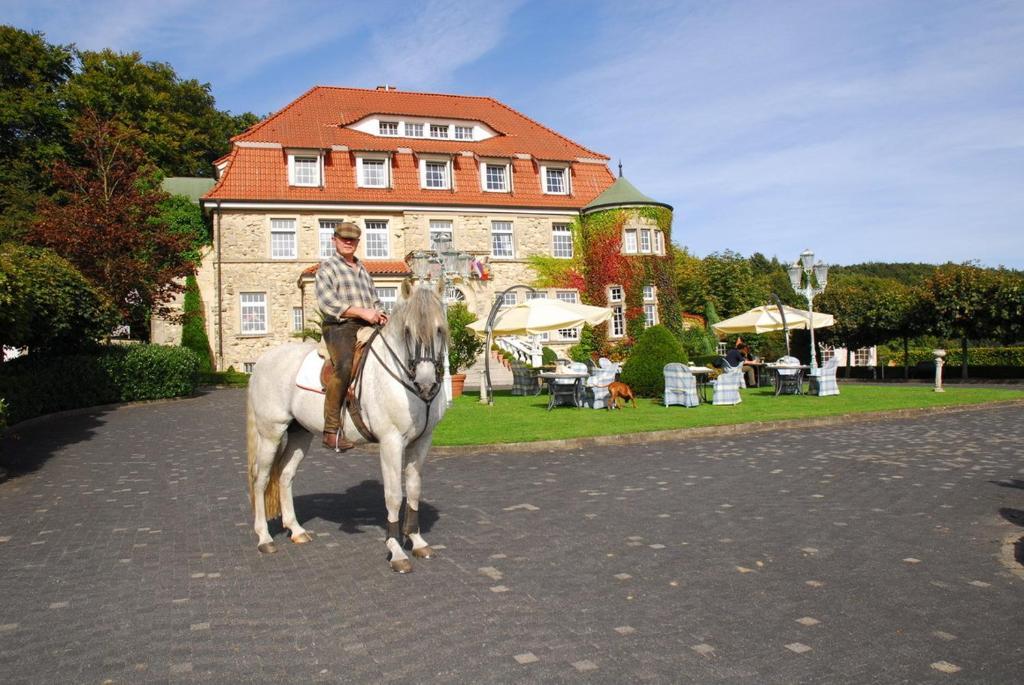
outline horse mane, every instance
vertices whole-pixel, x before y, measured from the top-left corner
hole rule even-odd
[[[408,296],[398,302],[390,316],[387,324],[384,328],[384,333],[392,335],[400,341],[404,339],[407,330],[412,343],[419,342],[425,346],[431,345],[439,329],[446,340],[448,335],[448,327],[441,300],[435,289],[424,285],[413,286]]]

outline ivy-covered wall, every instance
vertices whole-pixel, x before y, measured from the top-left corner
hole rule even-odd
[[[649,283],[656,287],[660,322],[679,336],[682,331],[682,313],[677,291],[673,283],[673,251],[671,245],[672,211],[665,207],[652,206],[611,209],[587,214],[571,223],[574,251],[572,260],[541,256],[530,259],[538,277],[533,286],[540,288],[572,288],[578,290],[584,303],[607,307],[607,285],[621,285],[624,290],[624,311],[626,322],[626,339],[610,339],[608,333],[610,322],[597,328],[602,350],[607,351],[611,345],[631,346],[644,330],[643,287]],[[637,217],[649,220],[663,232],[666,255],[622,254],[623,228]]]

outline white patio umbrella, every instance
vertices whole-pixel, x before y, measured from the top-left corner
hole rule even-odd
[[[613,315],[610,308],[571,303],[552,299],[532,299],[504,310],[499,310],[493,323],[491,333],[496,336],[507,335],[527,335],[548,332],[560,329],[580,327],[585,324],[597,325],[606,321]],[[478,320],[468,325],[479,336],[486,337],[486,320]]]
[[[719,322],[712,325],[713,330],[720,334],[747,333],[760,333],[790,329],[809,329],[811,322],[811,312],[794,308],[787,305],[782,305],[785,317],[784,323],[777,304],[756,307],[744,313]],[[819,312],[813,312],[813,325],[815,329],[832,326],[835,322],[834,317],[830,314]]]

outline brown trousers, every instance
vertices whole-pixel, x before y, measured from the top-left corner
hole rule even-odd
[[[359,319],[342,319],[340,323],[325,323],[322,327],[323,339],[334,367],[334,374],[327,383],[324,408],[324,432],[337,432],[341,424],[341,405],[350,384],[356,337],[361,328],[369,324]]]

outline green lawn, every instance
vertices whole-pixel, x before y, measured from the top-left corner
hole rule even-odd
[[[493,405],[480,404],[477,393],[468,393],[456,400],[435,432],[433,443],[440,446],[525,442],[677,429],[693,427],[772,421],[919,408],[975,404],[1003,400],[1024,398],[1024,390],[946,386],[945,393],[935,393],[929,385],[898,385],[888,386],[843,384],[839,396],[821,398],[812,396],[773,396],[768,388],[742,390],[742,404],[734,406],[664,407],[656,400],[640,399],[636,411],[630,406],[621,411],[613,411],[559,407],[546,412],[547,396],[515,397],[499,391]]]

